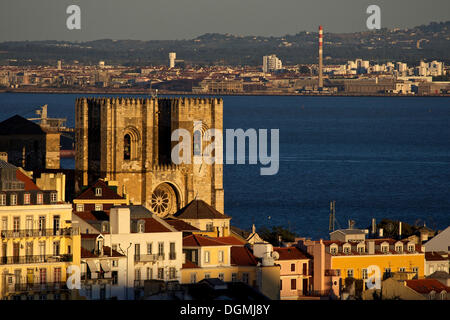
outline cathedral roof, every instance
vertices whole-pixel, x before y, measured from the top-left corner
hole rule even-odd
[[[193,200],[187,205],[176,212],[173,216],[179,219],[230,219],[230,217],[218,211],[214,208],[202,200]]]

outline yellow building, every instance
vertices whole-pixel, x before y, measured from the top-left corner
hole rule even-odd
[[[232,236],[226,237],[219,237],[213,238],[194,234],[183,238],[183,252],[185,259],[181,272],[181,284],[195,283],[208,278],[217,278],[225,282],[242,282],[257,289],[271,299],[279,299],[279,290],[280,268],[274,265],[262,266],[254,255],[245,247],[243,242]]]
[[[337,296],[339,296],[346,279],[350,278],[358,280],[366,280],[370,277],[376,276],[383,280],[389,278],[395,273],[403,273],[419,279],[424,277],[425,265],[425,255],[420,246],[408,240],[380,239],[365,239],[361,241],[353,241],[343,242],[338,240],[322,241],[313,241],[307,240],[300,243],[314,258],[314,270],[313,283],[315,292],[322,295],[328,295],[331,291]],[[368,273],[373,268],[378,268],[380,274]],[[364,291],[367,286],[363,286]]]
[[[66,203],[58,202],[56,191],[45,191],[40,189],[16,167],[4,161],[0,161],[0,218],[1,222],[0,279],[0,299],[66,299],[77,292],[68,290],[66,285],[67,275],[67,268],[71,265],[80,266],[80,236],[78,230],[72,229],[71,220],[72,206]]]

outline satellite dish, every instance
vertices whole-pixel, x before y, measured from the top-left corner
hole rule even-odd
[[[278,260],[279,258],[279,253],[275,251],[272,253],[272,256],[274,260]]]

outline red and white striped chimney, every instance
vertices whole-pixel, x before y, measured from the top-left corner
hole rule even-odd
[[[323,27],[321,26],[319,26],[319,69],[318,86],[319,88],[323,88]]]

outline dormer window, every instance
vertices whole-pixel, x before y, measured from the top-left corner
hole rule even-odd
[[[17,194],[11,194],[10,197],[10,204],[13,205],[17,205]]]
[[[43,204],[43,195],[42,193],[38,193],[37,196],[37,204]]]
[[[410,252],[414,252],[415,250],[415,245],[413,244],[409,244],[408,247],[408,251]]]
[[[145,221],[139,221],[137,225],[137,232],[140,233],[144,233],[145,231]]]
[[[358,253],[364,253],[365,251],[365,246],[363,245],[359,246],[357,248]]]
[[[79,212],[83,212],[84,210],[84,205],[82,204],[77,204],[76,207],[76,211]]]
[[[101,197],[102,195],[102,188],[95,188],[95,196],[97,197]]]
[[[26,204],[30,204],[30,194],[28,193],[26,193],[22,196],[24,197],[23,199],[23,203]]]
[[[389,250],[389,245],[381,245],[381,250],[383,253],[387,253]]]
[[[395,250],[395,251],[399,252],[403,252],[403,246],[401,245],[396,245]]]
[[[331,255],[332,254],[336,254],[337,252],[337,248],[335,247],[331,247],[330,250]]]
[[[95,204],[95,211],[102,211],[103,209],[103,205],[101,204]]]

